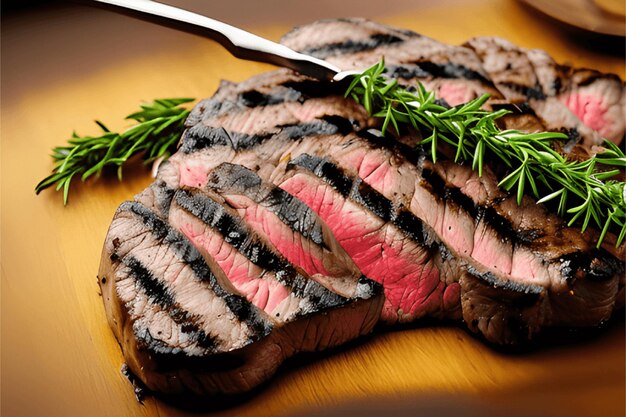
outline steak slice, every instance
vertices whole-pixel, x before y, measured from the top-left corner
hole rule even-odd
[[[365,278],[349,256],[338,243],[326,224],[306,205],[283,190],[264,181],[254,172],[240,165],[224,163],[210,173],[207,184],[208,188],[221,195],[230,206],[237,209],[239,213],[256,233],[267,238],[276,249],[291,262],[326,287],[346,297],[364,296],[371,293],[372,289],[360,283]]]
[[[294,158],[305,152],[333,158],[342,166],[362,176],[363,180],[380,192],[389,200],[402,203],[434,230],[432,239],[443,242],[465,264],[472,265],[476,274],[490,273],[482,283],[491,286],[497,281],[512,292],[510,296],[515,298],[516,292],[528,292],[526,285],[530,285],[536,294],[549,292],[553,298],[568,291],[573,284],[582,288],[587,284],[573,283],[572,277],[581,276],[583,272],[606,269],[619,273],[619,265],[604,267],[611,255],[593,255],[593,249],[583,241],[594,236],[581,237],[573,244],[571,239],[580,233],[574,229],[560,230],[563,224],[552,215],[547,223],[555,225],[547,234],[538,234],[537,226],[546,215],[546,211],[538,210],[532,202],[527,202],[523,209],[517,208],[513,198],[503,199],[506,195],[495,193],[497,181],[488,171],[482,181],[467,167],[444,163],[438,165],[455,174],[457,186],[448,186],[445,178],[436,179],[437,175],[428,174],[426,179],[422,178],[422,166],[427,163],[417,153],[406,146],[361,131],[358,136],[348,135],[309,136],[275,145],[285,152],[277,152],[273,158],[265,161],[266,166],[272,166],[288,155]],[[592,319],[601,322],[611,315],[615,298],[617,278],[612,274],[603,287],[597,287],[595,302],[588,299],[589,305],[597,305]],[[543,326],[561,323],[563,319],[543,314],[531,316],[537,323],[529,326],[532,330],[523,329],[519,337],[525,338]],[[493,331],[487,337],[501,344],[505,339],[512,342],[518,339],[512,336],[524,323],[516,319],[509,330],[504,322],[500,327],[507,335]],[[489,190],[491,196],[475,202],[458,190],[465,180],[469,194],[478,192],[472,184],[480,183]],[[586,259],[574,268],[564,267],[561,256],[584,258],[581,253],[591,253]],[[511,227],[511,217],[502,216],[498,213],[514,213],[512,217],[531,219]],[[555,236],[555,242],[546,243],[546,236]],[[455,281],[466,272],[457,269]],[[457,213],[447,217],[436,213]],[[499,254],[500,258],[493,259],[491,253]],[[547,299],[544,294],[536,302]],[[480,195],[487,195],[484,189]],[[509,280],[517,285],[509,285]],[[441,223],[438,218],[447,220]]]
[[[402,30],[363,19],[342,19],[338,20],[323,20],[293,30],[282,38],[281,42],[293,49],[324,59],[344,69],[364,69],[374,64],[384,57],[390,76],[415,85],[418,80],[450,105],[461,104],[488,92],[495,100],[504,98],[482,67],[479,57],[472,51],[467,48],[444,44],[433,39],[407,30]]]

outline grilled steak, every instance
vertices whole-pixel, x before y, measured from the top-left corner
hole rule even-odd
[[[198,103],[191,113],[177,153],[160,166],[155,182],[117,210],[104,245],[100,275],[107,316],[131,369],[151,389],[164,392],[229,393],[249,390],[268,378],[284,359],[300,351],[315,351],[340,344],[371,331],[377,322],[389,325],[431,317],[459,320],[494,344],[521,343],[549,326],[590,327],[607,320],[624,303],[623,250],[606,243],[600,250],[591,245],[599,233],[572,228],[527,196],[519,207],[514,198],[498,188],[495,173],[486,166],[481,178],[467,166],[442,159],[433,165],[416,145],[420,138],[414,136],[382,137],[378,125],[360,106],[343,97],[345,85],[315,81],[287,70],[276,70],[237,84],[223,82],[214,96]],[[574,140],[596,143],[601,134],[619,142],[624,123],[608,123],[624,108],[623,83],[610,75],[558,66],[542,51],[524,50],[499,40],[481,37],[463,46],[448,46],[421,35],[358,19],[320,21],[291,31],[282,41],[290,47],[327,59],[348,70],[373,64],[384,55],[390,74],[409,86],[419,82],[436,91],[443,105],[455,105],[488,92],[492,96],[486,107],[513,109],[513,113],[501,121],[505,127],[531,131],[548,129],[568,131]],[[596,113],[579,113],[576,106],[603,113],[600,127]],[[583,97],[600,93],[597,106]],[[486,45],[501,45],[496,51]]]

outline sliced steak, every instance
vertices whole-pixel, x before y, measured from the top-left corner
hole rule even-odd
[[[383,55],[389,68],[389,75],[402,80],[419,81],[451,105],[460,104],[485,93],[492,95],[492,103],[500,103],[502,99],[522,105],[527,101],[541,120],[530,123],[520,119],[520,125],[509,119],[507,127],[528,130],[533,127],[566,132],[572,139],[581,140],[588,146],[601,144],[604,137],[618,144],[624,136],[625,91],[623,82],[616,76],[583,69],[572,69],[560,66],[544,51],[523,49],[499,38],[482,37],[471,40],[463,46],[445,45],[422,35],[360,19],[324,20],[293,30],[282,39],[286,45],[327,60],[345,69],[361,69],[376,63]],[[319,36],[307,36],[313,31]]]
[[[594,230],[582,234],[527,197],[519,207],[512,196],[499,190],[489,166],[481,178],[468,167],[442,159],[431,164],[415,146],[420,137],[383,138],[363,109],[342,97],[345,85],[317,81],[280,69],[238,84],[223,82],[214,96],[199,103],[190,114],[179,151],[159,167],[156,181],[117,211],[105,243],[100,275],[107,316],[132,371],[151,389],[164,392],[229,393],[248,390],[270,377],[284,359],[301,350],[312,351],[334,346],[371,331],[378,320],[389,323],[414,321],[422,317],[463,319],[469,328],[496,344],[518,343],[549,326],[596,326],[624,304],[624,248],[597,249],[588,244],[598,237]],[[503,127],[545,131],[547,122],[576,138],[586,128],[575,123],[612,120],[623,103],[623,84],[604,74],[558,66],[543,52],[510,48],[503,58],[462,46],[448,46],[414,33],[356,19],[321,21],[298,29],[283,38],[287,45],[330,60],[345,69],[369,66],[385,55],[390,74],[409,86],[421,82],[436,91],[443,105],[453,105],[486,93],[493,95],[486,107],[512,109],[514,114],[501,120]],[[604,98],[597,103],[582,96],[597,92]],[[620,136],[618,122],[603,134]]]
[[[385,293],[385,302],[381,318],[388,323],[413,321],[417,318],[426,316],[447,317],[458,315],[459,288],[456,282],[458,275],[446,276],[440,272],[441,258],[438,254],[438,247],[426,245],[420,232],[412,222],[413,218],[402,207],[397,208],[357,178],[351,178],[327,160],[306,154],[302,154],[288,163],[284,172],[284,167],[279,166],[272,179],[275,184],[307,204],[327,223],[338,241],[363,273],[383,285]]]
[[[222,270],[208,265],[200,254],[183,235],[173,229],[146,207],[138,203],[125,203],[117,210],[105,244],[99,278],[109,322],[119,340],[130,368],[151,390],[173,393],[189,391],[199,394],[246,391],[267,379],[286,358],[301,350],[311,351],[335,346],[371,331],[379,317],[382,300],[375,283],[365,279],[359,282],[361,289],[359,296],[349,300],[334,294],[309,281],[299,290],[308,296],[305,312],[285,325],[285,321],[270,317],[241,297]]]
[[[568,86],[559,91],[558,97],[585,125],[598,132],[601,136],[619,145],[623,142],[626,132],[626,89],[624,83],[618,76],[589,69],[564,67],[561,84]]]
[[[269,370],[279,365],[275,360],[249,371],[243,380],[237,370],[250,352],[257,352],[257,346],[263,346],[273,326],[268,317],[237,294],[220,271],[209,268],[195,248],[180,234],[172,229],[151,211],[139,203],[123,203],[117,211],[106,238],[99,275],[99,280],[109,323],[121,345],[130,369],[152,390],[168,392],[193,391],[199,393],[231,387],[236,390],[245,389],[260,382]],[[197,366],[202,370],[215,371],[215,376],[201,382],[202,375],[190,375],[190,366]]]
[[[525,284],[542,287],[542,292],[561,293],[572,285],[561,271],[563,267],[558,255],[589,251],[589,246],[572,245],[562,239],[553,246],[543,245],[540,250],[524,243],[520,245],[507,236],[503,238],[496,228],[498,217],[493,220],[493,225],[475,217],[477,213],[492,213],[495,209],[485,202],[483,207],[476,209],[471,201],[460,212],[457,207],[461,206],[462,201],[451,200],[447,203],[440,199],[437,187],[422,179],[421,168],[425,162],[416,155],[409,155],[411,151],[395,149],[392,141],[380,138],[339,135],[335,132],[346,131],[357,126],[349,119],[333,116],[332,122],[339,128],[320,128],[329,125],[329,121],[316,122],[318,128],[309,130],[313,135],[295,136],[282,131],[302,130],[291,126],[279,128],[280,133],[269,140],[265,138],[259,141],[243,140],[235,141],[235,147],[246,148],[232,154],[229,160],[241,163],[254,170],[263,165],[266,177],[269,167],[275,166],[282,159],[288,157],[294,158],[303,153],[329,157],[338,162],[341,166],[359,174],[364,180],[391,201],[400,202],[435,231],[433,239],[442,242],[465,264],[472,265],[477,274],[490,273],[489,283],[499,279],[503,284],[512,280],[520,286],[511,285],[507,287],[525,292]],[[611,314],[614,305],[607,301],[615,298],[615,290],[610,285],[597,297],[606,307],[598,310],[597,320],[601,321]],[[197,157],[196,166],[207,167],[211,165],[208,161],[219,160],[211,155],[211,150],[219,152],[219,148],[203,148],[209,153],[199,154],[193,151],[189,155],[192,159]],[[523,330],[524,337],[546,325],[559,321],[543,314],[541,320],[529,331]],[[526,240],[537,232],[521,228],[519,235]],[[468,167],[460,167],[467,181],[474,175]],[[492,332],[488,337],[494,341],[503,342],[501,333]],[[448,204],[452,204],[450,213],[458,213],[456,217],[440,216],[436,213],[449,213]],[[497,189],[495,177],[488,177],[489,187]],[[211,124],[211,115],[206,113],[203,124]],[[454,274],[456,281],[465,272],[457,270]],[[500,259],[493,259],[490,254],[494,251],[500,254]],[[246,137],[260,137],[250,129]],[[578,230],[570,228],[568,234],[578,235]],[[513,329],[505,339],[513,341]],[[194,136],[193,144],[205,142]],[[588,265],[580,265],[577,271],[588,269]],[[228,132],[229,136],[240,137],[240,133]],[[534,204],[528,203],[525,210],[529,212]],[[430,204],[434,207],[430,211],[423,209]],[[206,169],[198,177],[206,178]],[[514,204],[514,199],[508,199],[507,204]],[[229,141],[222,141],[227,148]],[[534,216],[542,217],[543,211]],[[458,191],[459,199],[464,196]],[[616,282],[614,276],[609,281]],[[507,326],[503,324],[499,327],[503,329]]]
[[[235,208],[257,234],[265,236],[277,250],[291,262],[326,287],[346,297],[363,297],[371,292],[369,286],[359,284],[364,278],[357,266],[336,240],[326,224],[306,205],[283,190],[264,181],[254,172],[240,165],[224,163],[210,173],[207,184],[208,188],[220,194],[231,207]]]
[[[343,305],[347,302],[345,298],[329,291],[297,270],[293,265],[276,253],[265,243],[263,238],[250,229],[242,219],[218,199],[200,191],[186,190],[178,190],[174,197],[169,219],[170,223],[194,243],[205,257],[218,264],[238,291],[246,296],[248,300],[279,323],[289,322],[307,313]]]

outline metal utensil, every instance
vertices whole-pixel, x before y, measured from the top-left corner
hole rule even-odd
[[[336,66],[323,60],[297,52],[285,46],[224,23],[186,10],[149,0],[94,0],[94,2],[104,6],[108,9],[125,14],[210,38],[218,42],[237,58],[268,63],[292,69],[300,73],[323,80],[332,80],[339,81],[347,76],[355,74],[355,71],[342,71]]]

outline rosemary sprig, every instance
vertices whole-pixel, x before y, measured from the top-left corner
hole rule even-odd
[[[401,125],[410,126],[422,133],[421,146],[429,146],[431,159],[436,163],[438,145],[448,144],[454,152],[456,162],[471,161],[472,168],[482,175],[485,158],[496,158],[508,168],[508,173],[498,184],[509,192],[515,189],[518,205],[529,187],[539,204],[558,199],[558,213],[568,220],[568,225],[580,224],[583,232],[591,222],[602,231],[596,245],[600,245],[609,230],[617,234],[617,247],[623,242],[626,234],[625,182],[612,179],[626,166],[626,156],[620,148],[610,142],[605,142],[606,150],[583,162],[571,161],[550,146],[555,141],[561,141],[567,137],[563,134],[551,132],[537,133],[526,133],[515,130],[500,130],[495,121],[506,114],[506,109],[493,112],[480,109],[489,98],[485,95],[462,105],[449,108],[437,104],[433,92],[428,92],[420,83],[415,91],[410,91],[384,76],[385,67],[383,60],[354,77],[345,94],[363,105],[370,115],[384,119],[382,126],[383,135],[391,124],[399,134]],[[547,190],[547,195],[541,196],[540,191]]]
[[[118,179],[122,180],[122,166],[132,156],[143,153],[145,162],[149,163],[161,157],[167,157],[174,151],[189,111],[179,105],[195,100],[188,98],[177,98],[173,99],[158,99],[150,104],[142,105],[140,110],[125,117],[138,123],[122,133],[111,132],[103,123],[95,121],[103,132],[98,136],[79,136],[74,131],[68,145],[53,148],[52,158],[56,161],[52,173],[38,184],[35,189],[37,194],[43,190],[56,184],[56,191],[63,189],[63,202],[67,204],[69,190],[72,179],[79,174],[82,182],[93,175],[99,176],[106,166],[117,166]]]
[[[485,160],[495,158],[508,167],[508,173],[498,184],[508,191],[515,190],[518,205],[529,188],[540,204],[552,200],[558,201],[558,213],[568,220],[568,225],[580,224],[583,231],[592,223],[600,229],[599,246],[609,231],[617,235],[616,245],[620,246],[626,237],[625,182],[613,179],[626,165],[626,156],[620,148],[607,141],[606,150],[585,161],[571,161],[552,148],[553,142],[565,139],[565,135],[553,132],[527,133],[515,130],[500,130],[496,123],[497,119],[507,114],[506,110],[488,111],[481,109],[489,97],[485,95],[462,105],[449,108],[439,105],[433,92],[429,92],[420,84],[413,91],[384,76],[385,66],[382,60],[362,73],[355,75],[346,94],[365,107],[369,114],[383,119],[382,130],[384,134],[392,126],[399,133],[401,126],[409,126],[421,132],[423,139],[420,145],[429,147],[432,160],[436,163],[439,145],[448,145],[454,152],[456,162],[471,161],[472,168],[482,175]],[[81,137],[74,133],[67,146],[53,148],[52,156],[56,161],[52,173],[36,186],[37,193],[55,184],[58,192],[62,187],[65,205],[73,176],[80,175],[83,181],[94,174],[99,175],[106,165],[118,166],[118,176],[121,180],[122,166],[134,154],[143,153],[146,162],[171,155],[182,132],[189,111],[179,106],[194,99],[162,99],[142,106],[142,110],[126,117],[138,123],[123,133],[112,133],[101,122],[96,122],[103,130],[102,135]]]

